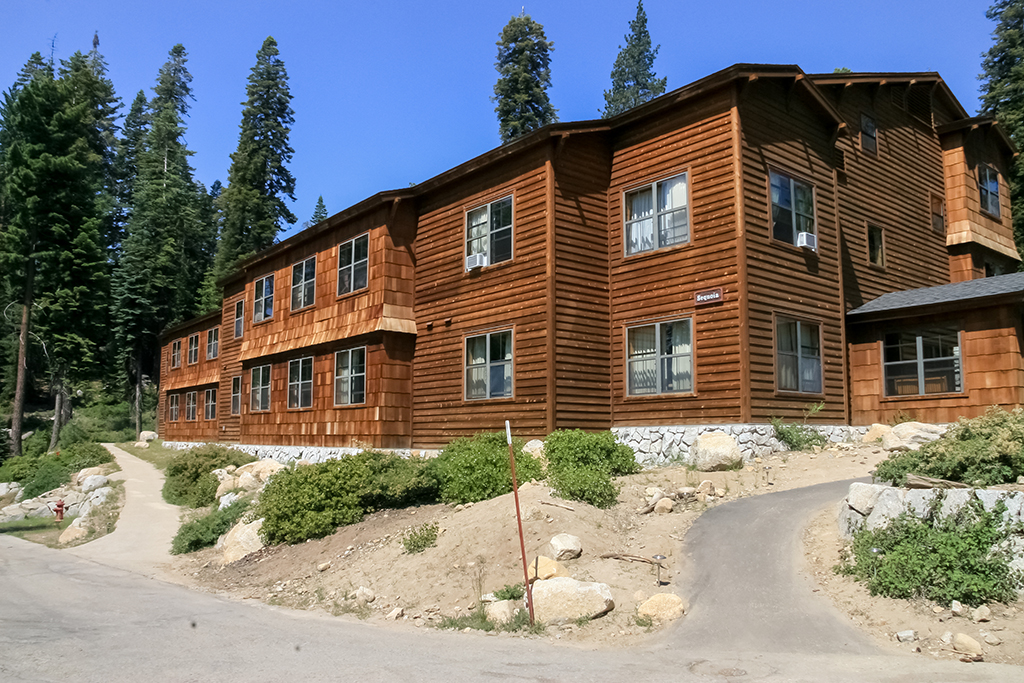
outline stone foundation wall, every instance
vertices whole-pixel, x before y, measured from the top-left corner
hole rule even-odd
[[[329,460],[357,454],[364,449],[345,447],[331,448],[325,447],[286,446],[239,444],[223,444],[216,444],[244,452],[258,459],[272,459],[283,464],[298,460],[304,460],[311,463],[319,463]],[[375,449],[382,451],[395,453],[403,457],[408,457],[418,455],[431,456],[435,455],[440,451],[432,450],[402,449]],[[181,450],[207,445],[202,442],[178,442],[166,441],[162,444],[167,448]]]
[[[734,437],[746,460],[789,449],[775,437],[773,427],[769,424],[727,424],[723,425],[693,425],[646,427],[621,427],[612,429],[618,440],[633,448],[638,462],[647,467],[673,464],[691,464],[691,446],[701,434],[720,431]],[[839,425],[807,425],[822,434],[831,442],[859,441],[869,427],[854,427]]]

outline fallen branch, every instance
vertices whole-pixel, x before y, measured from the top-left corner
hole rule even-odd
[[[575,511],[573,507],[566,505],[558,503],[542,500],[540,500],[539,503],[564,509],[571,511]]]
[[[970,488],[970,486],[963,483],[907,473],[906,478],[906,488],[917,489],[944,488],[944,489],[953,488]]]
[[[615,559],[633,562],[642,562],[654,565],[659,563],[646,557],[631,554],[609,553],[605,553],[599,557],[603,559]]]

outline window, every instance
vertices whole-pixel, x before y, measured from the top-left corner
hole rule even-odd
[[[365,347],[335,352],[335,361],[334,390],[334,406],[360,404],[365,402],[365,368],[366,354]]]
[[[216,420],[216,403],[217,389],[205,389],[204,404],[204,420]]]
[[[778,318],[776,325],[776,348],[777,386],[778,390],[822,394],[822,376],[820,342],[820,325],[783,318]]]
[[[512,197],[508,197],[467,212],[467,256],[481,254],[487,257],[487,263],[492,264],[512,259]]]
[[[174,368],[180,367],[181,363],[181,339],[172,342],[171,349],[171,367]]]
[[[986,260],[984,263],[984,277],[993,277],[1006,274],[1007,270],[1005,264],[1001,264]]]
[[[690,318],[676,321],[630,328],[627,331],[627,391],[629,395],[644,395],[668,393],[687,393],[693,391],[692,326]]]
[[[884,267],[885,263],[884,255],[883,232],[882,228],[874,225],[868,225],[867,231],[868,241],[868,259],[870,264],[875,266]]]
[[[180,394],[170,394],[168,397],[168,420],[174,422],[179,421],[179,404]]]
[[[309,408],[312,404],[313,376],[313,357],[306,358],[289,361],[288,396],[288,408]]]
[[[886,396],[901,396],[961,392],[961,363],[959,339],[959,331],[950,327],[924,331],[902,331],[887,333],[884,338],[883,360],[885,383]]]
[[[981,209],[987,213],[997,218],[1000,216],[998,174],[991,166],[981,164],[978,171],[979,177],[979,185],[981,205]]]
[[[232,376],[231,395],[231,400],[230,415],[239,415],[240,413],[242,386],[242,376]]]
[[[860,142],[862,150],[873,154],[877,154],[877,129],[874,119],[866,114],[861,114],[861,125]]]
[[[939,234],[945,235],[946,231],[945,210],[945,203],[942,197],[933,193],[930,196],[930,209],[932,225],[933,229]]]
[[[338,288],[338,296],[365,288],[368,282],[368,235],[363,235],[339,245]]]
[[[198,363],[199,357],[199,333],[188,336],[188,364],[194,364]]]
[[[186,421],[196,421],[197,401],[197,392],[194,391],[186,393],[186,402],[185,417]]]
[[[625,242],[627,255],[648,251],[687,242],[690,238],[688,219],[688,189],[687,174],[684,173],[625,194]]]
[[[240,300],[235,303],[234,324],[234,338],[241,338],[243,334],[244,314],[244,300]]]
[[[315,283],[316,257],[312,256],[294,265],[292,269],[291,300],[291,310],[297,310],[312,305],[315,298]]]
[[[251,375],[250,391],[251,395],[250,410],[254,412],[270,410],[271,370],[271,365],[266,365],[252,368]]]
[[[274,281],[274,275],[272,274],[259,279],[254,282],[254,305],[253,322],[259,322],[273,317]]]
[[[219,353],[219,328],[213,328],[207,331],[207,336],[206,359],[208,360],[217,358]]]
[[[774,239],[796,245],[796,235],[801,232],[815,233],[814,196],[812,186],[782,173],[771,171],[770,176],[773,234]]]
[[[466,399],[474,399],[502,398],[512,396],[512,330],[508,330],[466,338]]]

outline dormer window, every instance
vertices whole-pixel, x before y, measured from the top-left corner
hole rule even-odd
[[[996,218],[1000,218],[1000,207],[998,174],[995,169],[988,165],[983,164],[978,167],[978,177],[980,196],[981,210]]]
[[[862,113],[861,118],[861,130],[860,141],[862,150],[872,154],[877,154],[877,129],[875,121],[872,117]]]

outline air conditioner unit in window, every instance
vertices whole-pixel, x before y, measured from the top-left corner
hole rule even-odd
[[[797,233],[796,246],[814,251],[817,249],[817,241],[815,233],[803,232]]]
[[[487,254],[481,253],[476,254],[472,254],[466,257],[466,270],[471,270],[488,265],[488,258]]]

